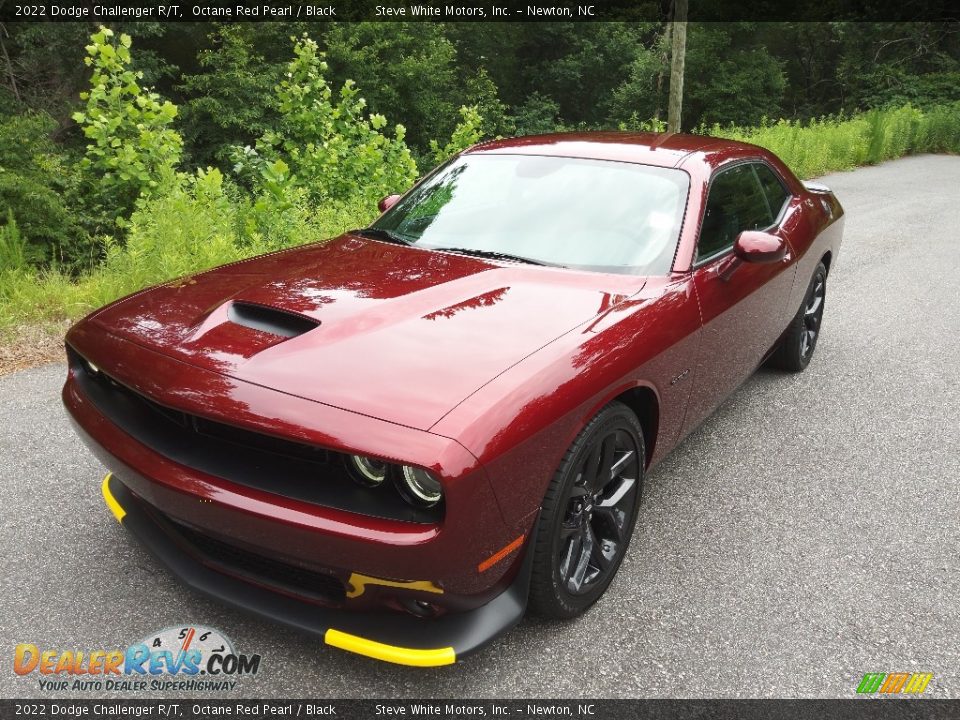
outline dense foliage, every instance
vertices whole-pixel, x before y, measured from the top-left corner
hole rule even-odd
[[[92,67],[90,89],[81,93],[80,98],[85,101],[84,110],[73,113],[72,119],[80,125],[86,138],[90,141],[79,166],[93,181],[92,203],[119,218],[127,216],[138,197],[152,195],[159,191],[162,181],[173,174],[179,162],[182,145],[182,137],[170,126],[178,112],[176,106],[156,93],[142,87],[143,72],[131,69],[131,36],[121,33],[118,44],[113,42],[113,30],[104,28],[91,36],[84,64]]]
[[[669,27],[659,23],[534,24],[423,23],[201,24],[119,23],[99,29],[78,22],[0,26],[0,326],[61,321],[139,287],[263,251],[324,238],[372,219],[377,198],[407,188],[421,172],[484,137],[575,129],[611,128],[661,130],[669,84]],[[939,24],[840,23],[781,23],[690,24],[686,64],[684,128],[756,142],[776,151],[803,177],[920,151],[960,152],[960,35]]]
[[[83,225],[84,218],[79,195],[80,175],[69,155],[61,151],[51,137],[57,122],[44,111],[30,111],[15,115],[0,116],[0,222],[14,214],[25,242],[24,257],[37,265],[88,257],[91,251],[89,236]]]
[[[395,125],[392,136],[386,133],[387,120],[382,114],[366,112],[367,103],[360,95],[354,80],[346,80],[336,94],[326,80],[328,65],[319,52],[315,42],[305,37],[294,45],[294,57],[276,90],[276,106],[280,116],[276,129],[267,130],[257,141],[255,148],[246,147],[234,152],[237,172],[250,171],[255,186],[265,187],[279,199],[291,188],[301,189],[313,205],[363,198],[371,203],[398,188],[408,187],[417,177],[416,164],[404,140],[406,131],[403,125]]]

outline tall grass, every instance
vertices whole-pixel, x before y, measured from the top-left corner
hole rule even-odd
[[[12,272],[18,272],[27,266],[26,242],[21,235],[12,210],[8,210],[5,225],[0,226],[0,273]]]
[[[719,137],[752,143],[773,151],[801,178],[807,179],[827,173],[880,162],[910,154],[927,152],[960,153],[960,102],[923,111],[909,106],[892,109],[873,110],[850,117],[838,116],[817,119],[804,123],[781,120],[771,123],[764,120],[759,127],[747,128],[732,126],[700,127],[699,132]]]
[[[36,269],[23,260],[24,241],[12,225],[0,226],[0,343],[13,341],[25,325],[43,325],[59,332],[65,322],[74,320],[96,308],[142,288],[233,261],[285,247],[319,241],[336,235],[347,229],[367,224],[377,214],[376,208],[363,207],[355,203],[308,210],[297,204],[267,210],[230,198],[219,188],[178,188],[142,204],[130,219],[126,244],[120,245],[105,237],[106,255],[98,266],[76,277],[58,268]]]

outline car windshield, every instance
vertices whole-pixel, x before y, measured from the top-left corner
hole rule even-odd
[[[689,182],[686,173],[678,170],[622,162],[546,156],[499,154],[464,155],[434,172],[371,226],[385,235],[418,247],[596,271],[662,276],[670,271],[684,212]]]

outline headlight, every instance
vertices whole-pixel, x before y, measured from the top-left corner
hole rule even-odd
[[[352,477],[361,484],[370,487],[380,486],[386,478],[390,467],[388,463],[364,456],[352,455],[348,459],[348,465],[351,471]]]
[[[405,498],[412,503],[425,507],[435,506],[442,498],[443,494],[441,483],[427,471],[420,468],[402,465],[399,480],[401,491]]]

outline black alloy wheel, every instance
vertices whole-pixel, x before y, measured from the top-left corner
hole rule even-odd
[[[628,547],[639,505],[645,462],[645,450],[640,425],[632,411],[620,403],[611,403],[587,425],[569,449],[547,493],[534,543],[535,556],[531,589],[531,605],[536,612],[549,617],[569,618],[580,614],[601,596],[615,576]]]
[[[823,315],[825,296],[825,277],[818,273],[814,279],[814,283],[804,309],[804,326],[801,338],[800,356],[808,362],[815,348]]]
[[[821,333],[826,294],[827,269],[821,261],[816,268],[801,306],[784,333],[777,348],[771,357],[770,364],[781,369],[793,372],[803,371],[811,360]]]

